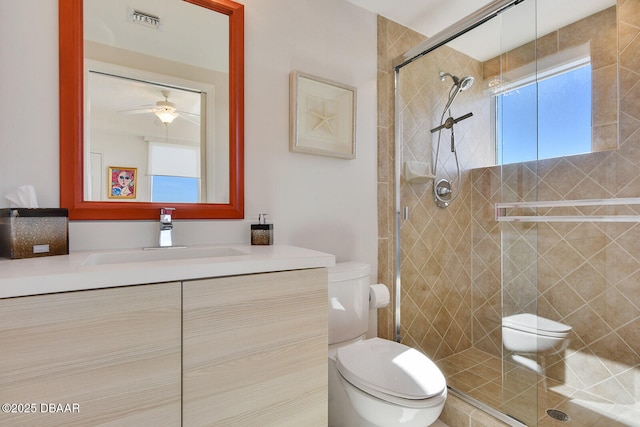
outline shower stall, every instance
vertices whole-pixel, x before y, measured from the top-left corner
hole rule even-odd
[[[419,349],[433,359],[445,375],[452,394],[512,426],[640,426],[640,157],[640,0],[597,1],[497,0],[429,39],[384,18],[379,18],[379,160],[380,278],[394,284],[393,304],[379,316],[379,334]]]

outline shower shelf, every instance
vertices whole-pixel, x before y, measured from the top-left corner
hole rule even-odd
[[[430,180],[435,178],[431,171],[431,166],[429,163],[413,161],[406,161],[404,169],[404,176],[406,181],[410,183],[425,183]]]
[[[640,222],[640,214],[621,214],[615,212],[611,214],[587,214],[555,215],[548,214],[553,208],[566,208],[595,207],[596,211],[601,210],[607,206],[639,205],[635,211],[640,211],[640,198],[617,198],[613,199],[599,199],[575,200],[520,202],[495,203],[495,220],[501,222]],[[549,208],[542,216],[539,212],[533,212],[529,215],[515,215],[508,210],[517,210],[536,209],[539,208]]]

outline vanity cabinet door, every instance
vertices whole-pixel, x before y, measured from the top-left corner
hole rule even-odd
[[[327,426],[327,385],[327,354],[328,350],[327,323],[327,269],[302,270],[221,278],[183,283],[183,420],[185,426]]]
[[[0,300],[0,403],[6,404],[0,413],[0,425],[51,426],[128,425],[179,426],[181,422],[181,283],[167,283],[14,298]]]

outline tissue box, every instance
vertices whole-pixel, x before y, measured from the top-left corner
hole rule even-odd
[[[68,209],[54,208],[6,208],[0,210],[0,256],[11,259],[28,258],[68,254]]]

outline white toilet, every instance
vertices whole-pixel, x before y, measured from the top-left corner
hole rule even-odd
[[[399,343],[378,338],[365,339],[368,326],[370,265],[361,263],[341,263],[329,269],[329,427],[362,427],[378,426],[427,427],[437,420],[444,406],[447,394],[446,382],[444,376],[434,363],[421,352]]]

